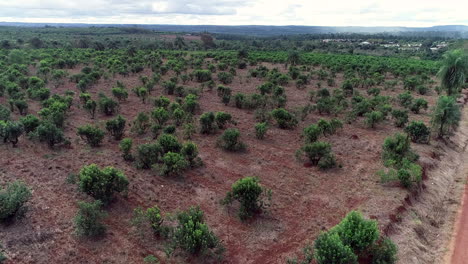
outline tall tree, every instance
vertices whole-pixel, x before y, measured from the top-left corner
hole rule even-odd
[[[437,132],[438,137],[440,138],[447,134],[454,128],[458,126],[461,116],[460,110],[455,98],[450,96],[440,96],[438,100],[432,116],[432,120],[431,121],[433,130]]]
[[[444,54],[444,58],[442,62],[442,66],[439,71],[437,75],[441,80],[441,84],[443,88],[447,91],[447,95],[451,96],[452,95],[456,94],[466,81],[468,74],[468,56],[464,54],[463,50],[454,50],[448,52]]]

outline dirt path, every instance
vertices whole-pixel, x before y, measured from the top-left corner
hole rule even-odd
[[[456,224],[455,231],[452,242],[450,248],[451,255],[448,259],[450,260],[445,263],[464,264],[468,262],[468,186],[465,185],[465,190],[464,192],[462,204]],[[465,169],[465,173],[467,172]]]

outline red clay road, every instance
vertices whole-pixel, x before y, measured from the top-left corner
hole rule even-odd
[[[468,188],[466,184],[464,189],[463,199],[461,207],[461,213],[459,216],[458,226],[456,228],[457,231],[456,234],[454,246],[454,250],[452,255],[450,263],[455,264],[468,264]]]

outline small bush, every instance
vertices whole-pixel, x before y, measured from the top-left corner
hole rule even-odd
[[[99,110],[103,113],[108,116],[110,116],[116,113],[118,109],[119,104],[115,101],[110,98],[106,97],[106,96],[101,94],[98,102]]]
[[[119,147],[123,154],[122,153],[122,158],[123,156],[124,160],[129,161],[133,160],[133,156],[131,153],[132,146],[133,144],[133,140],[130,138],[125,138],[121,140],[119,144]]]
[[[79,200],[78,205],[79,209],[77,214],[74,219],[75,230],[76,234],[80,236],[93,237],[100,236],[104,234],[106,230],[105,226],[102,222],[103,218],[108,215],[101,209],[102,205],[101,201],[98,200],[91,203],[80,201]]]
[[[403,164],[404,159],[407,159],[411,161],[415,161],[417,159],[417,155],[412,152],[410,146],[410,141],[409,137],[405,135],[400,133],[396,133],[395,135],[387,137],[384,141],[383,148],[382,156],[384,163],[388,166],[395,166],[399,169]]]
[[[97,106],[97,103],[93,100],[87,100],[84,104],[84,109],[90,114],[92,119],[94,119]]]
[[[179,153],[182,147],[182,145],[181,144],[175,136],[170,134],[163,134],[158,138],[157,143],[160,147],[163,154],[166,153],[170,152],[174,152]]]
[[[126,119],[124,118],[120,115],[119,115],[114,119],[108,120],[106,123],[106,130],[113,136],[115,140],[120,140],[123,136],[126,123]]]
[[[429,142],[430,134],[430,129],[423,123],[425,122],[417,121],[413,121],[405,128],[405,132],[410,136],[412,142],[418,143],[422,143],[424,144]]]
[[[281,129],[290,129],[296,127],[298,123],[297,118],[292,114],[287,111],[283,108],[279,108],[274,110],[273,110],[271,114],[276,121],[278,125]]]
[[[36,128],[40,125],[40,121],[39,118],[31,114],[29,114],[24,117],[20,118],[20,121],[22,124],[26,133],[29,133],[35,131]]]
[[[397,261],[397,254],[398,250],[396,245],[389,239],[385,238],[378,242],[371,248],[370,253],[372,257],[372,264],[395,264]]]
[[[165,176],[177,176],[181,174],[189,165],[189,164],[181,154],[172,152],[167,152],[162,158],[163,163],[160,170],[160,173]]]
[[[231,96],[232,92],[231,88],[220,85],[219,87],[218,85],[217,92],[218,96],[222,99],[222,102],[226,105],[228,105],[231,99]]]
[[[217,130],[216,129],[214,125],[215,119],[215,114],[212,112],[208,112],[201,115],[199,120],[201,128],[201,133],[204,134],[208,134],[212,133]]]
[[[263,203],[260,197],[264,190],[260,184],[258,178],[254,177],[246,177],[236,181],[232,186],[231,191],[227,193],[223,203],[227,204],[231,204],[235,200],[239,201],[240,205],[239,214],[239,218],[244,219],[252,216],[256,213],[262,208]]]
[[[231,73],[225,72],[219,72],[217,76],[219,81],[222,83],[226,85],[232,83],[234,77]]]
[[[137,147],[136,156],[135,158],[137,167],[143,169],[149,169],[151,168],[153,164],[157,163],[159,156],[161,152],[161,148],[158,144],[154,143],[151,143],[147,144],[142,144]]]
[[[400,105],[406,108],[410,108],[411,104],[412,106],[413,98],[410,92],[407,91],[407,92],[402,93],[397,96],[398,102],[399,100]]]
[[[220,146],[226,150],[231,151],[237,151],[245,149],[245,144],[240,141],[240,133],[238,129],[226,129],[220,138]]]
[[[268,129],[268,126],[266,122],[261,122],[263,123],[256,123],[255,126],[255,134],[257,139],[264,139],[266,133]]]
[[[101,143],[103,139],[105,134],[104,133],[101,129],[96,126],[90,125],[88,125],[90,124],[79,127],[77,133],[81,138],[85,138],[88,144],[93,147],[98,147]]]
[[[152,111],[151,115],[153,119],[156,123],[157,124],[161,126],[165,124],[169,119],[169,114],[167,110],[161,107],[157,108],[156,108]]]
[[[119,87],[113,87],[111,91],[113,96],[116,98],[120,101],[125,101],[128,97],[128,93],[126,89]]]
[[[366,113],[365,115],[366,119],[365,120],[366,125],[371,128],[374,128],[376,124],[384,120],[384,115],[379,111],[373,111],[369,113]]]
[[[112,200],[114,193],[118,192],[118,193],[127,191],[129,182],[125,176],[122,172],[112,167],[105,167],[104,169],[100,169],[96,164],[92,164],[82,168],[79,174],[79,186],[82,191],[87,194],[106,203]]]
[[[194,255],[202,254],[203,255],[211,251],[216,254],[222,254],[223,248],[219,240],[212,231],[210,231],[206,223],[204,223],[203,211],[201,211],[199,207],[190,207],[187,211],[179,213],[177,216],[178,224],[174,231],[174,241],[175,245]]]
[[[400,127],[404,127],[405,125],[408,121],[408,111],[396,109],[392,110],[392,117],[394,118],[394,122],[395,126]]]
[[[399,169],[397,173],[397,176],[402,186],[406,188],[410,188],[412,184],[411,179],[411,175],[407,170],[403,169]]]
[[[50,122],[43,122],[37,127],[36,132],[37,136],[40,142],[47,142],[48,146],[52,148],[57,144],[65,141],[64,134],[63,136],[63,131],[54,124]]]
[[[216,112],[215,117],[215,122],[216,122],[219,129],[223,129],[227,123],[232,121],[232,117],[231,114],[223,112]]]
[[[310,162],[314,165],[318,165],[319,161],[323,158],[326,157],[331,154],[331,147],[330,143],[318,141],[308,144],[306,144],[302,149],[307,157],[309,158]]]
[[[199,157],[198,156],[198,148],[196,144],[192,142],[189,141],[189,142],[184,143],[181,150],[181,153],[189,163],[189,165],[193,167],[194,166],[198,165],[201,161]]]
[[[24,128],[22,123],[20,122],[6,121],[0,121],[0,136],[3,137],[3,141],[6,143],[7,142],[11,142],[13,146],[14,147],[15,147],[19,140],[18,138],[24,133]]]
[[[428,102],[425,100],[421,98],[417,98],[413,103],[410,108],[411,111],[416,114],[420,114],[419,113],[422,109],[427,110],[428,108]]]
[[[314,124],[304,128],[303,133],[303,134],[305,138],[305,142],[308,143],[316,142],[323,132],[321,128],[318,125]]]
[[[29,189],[23,182],[19,181],[15,181],[7,185],[6,188],[0,188],[0,222],[5,222],[10,220],[14,217],[22,217],[26,210],[25,203],[31,198],[31,193]]]
[[[362,214],[356,211],[351,211],[353,212],[348,213],[344,219],[335,227],[332,230],[338,234],[343,244],[348,246],[356,252],[360,253],[362,252],[374,244],[374,243],[379,237],[379,232],[376,220],[367,220],[363,218]]]
[[[319,235],[314,244],[314,257],[318,264],[358,264],[357,257],[349,246],[344,245],[337,233],[330,232],[326,232]]]
[[[146,133],[150,125],[150,122],[149,117],[146,113],[142,112],[139,112],[137,116],[133,122],[133,124],[132,131],[140,135]]]

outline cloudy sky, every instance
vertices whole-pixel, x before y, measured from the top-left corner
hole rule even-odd
[[[71,23],[69,22],[84,23],[155,24],[192,24],[215,25],[306,25],[329,26],[422,26],[445,25],[468,25],[468,0],[313,0],[213,0],[55,0],[0,0],[0,21],[19,22]]]

